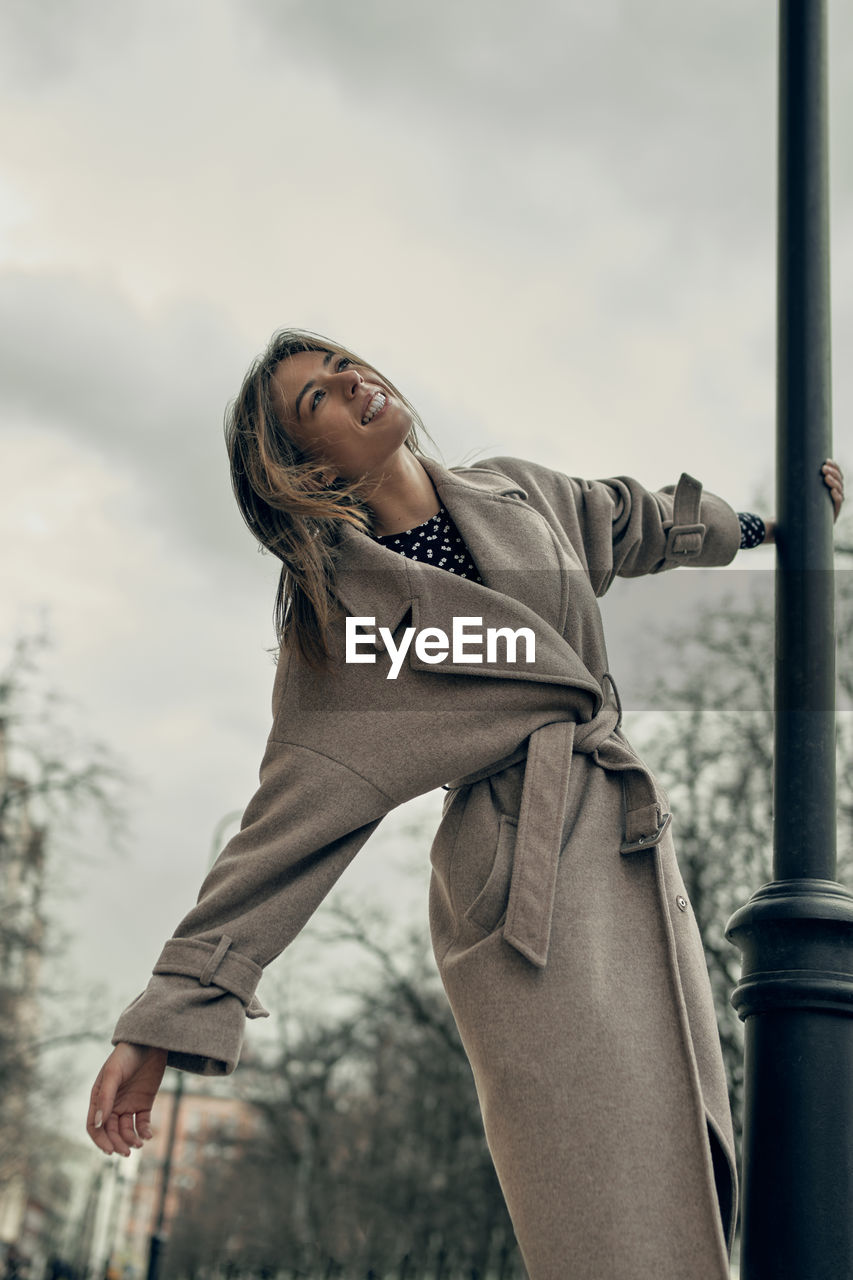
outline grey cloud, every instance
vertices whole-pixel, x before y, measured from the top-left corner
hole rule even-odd
[[[153,517],[217,553],[245,552],[249,535],[243,532],[230,492],[222,432],[223,408],[236,391],[250,356],[212,310],[188,304],[148,322],[118,294],[71,277],[8,272],[0,277],[0,411],[3,423],[58,428],[130,469],[142,481],[143,499]]]
[[[530,203],[523,154],[547,146],[567,185],[584,178],[582,167],[573,173],[573,157],[592,158],[633,205],[652,204],[662,217],[704,197],[717,206],[717,220],[742,225],[772,171],[772,153],[767,153],[764,174],[751,147],[772,139],[774,26],[764,7],[738,4],[676,5],[667,0],[637,5],[562,3],[546,0],[522,7],[472,0],[468,3],[405,6],[374,0],[354,6],[342,0],[324,4],[254,0],[247,9],[279,36],[281,53],[338,80],[350,99],[386,115],[408,113],[422,130],[438,129],[450,143],[445,161],[466,171],[465,180],[478,187],[492,176],[490,221],[512,217],[515,184],[523,189],[520,204]],[[357,146],[356,138],[330,141],[329,145]],[[766,107],[766,123],[755,118]]]
[[[500,237],[567,233],[565,202],[587,179],[586,163],[607,174],[614,196],[668,226],[685,248],[701,248],[702,236],[736,237],[745,246],[772,235],[775,146],[776,19],[772,7],[729,0],[687,5],[665,0],[589,4],[587,0],[536,0],[524,6],[474,0],[401,6],[392,0],[326,0],[250,0],[243,10],[273,36],[277,55],[312,68],[319,78],[332,78],[351,101],[388,119],[406,119],[411,129],[408,145],[416,148],[430,135],[440,134],[440,144],[423,159],[455,177],[454,216],[479,220],[486,235],[490,224]],[[853,106],[853,33],[846,12],[836,8],[830,29],[836,129],[843,134]],[[852,163],[840,147],[836,189],[853,195]],[[323,140],[328,148],[359,155],[359,136]],[[531,182],[544,188],[540,208],[531,209]],[[528,162],[544,149],[544,173]],[[549,183],[562,195],[548,204]],[[697,205],[703,210],[694,237]]]
[[[478,0],[439,0],[403,5],[389,0],[213,0],[200,19],[198,6],[185,0],[145,0],[129,9],[100,0],[14,0],[0,10],[0,45],[24,92],[29,78],[76,74],[81,80],[93,58],[123,59],[136,36],[144,32],[154,91],[157,49],[203,22],[229,37],[249,75],[254,67],[281,81],[281,111],[272,127],[283,144],[290,129],[310,130],[311,102],[288,98],[288,69],[297,66],[336,88],[350,111],[351,128],[317,140],[322,163],[370,164],[373,135],[397,134],[400,148],[430,177],[422,200],[431,221],[466,228],[499,250],[519,244],[546,254],[623,208],[644,216],[659,230],[664,254],[699,256],[712,247],[749,254],[773,240],[776,20],[772,6],[717,0],[685,5],[674,0],[533,0],[524,6]],[[834,194],[841,212],[853,202],[853,147],[844,144],[853,110],[853,17],[847,5],[830,7],[831,87],[833,92]]]
[[[5,0],[0,9],[0,64],[6,81],[27,92],[38,91],[74,76],[91,59],[108,55],[126,42],[132,41],[142,15],[136,5],[117,5],[95,0]]]
[[[154,519],[206,554],[232,556],[242,565],[253,544],[239,517],[231,491],[222,427],[226,405],[235,396],[248,365],[269,335],[261,332],[256,348],[247,348],[212,308],[187,303],[147,320],[119,293],[70,276],[8,272],[0,274],[0,427],[19,425],[59,430],[129,470],[139,482],[142,501]],[[394,376],[411,397],[428,425],[442,424],[435,447],[425,440],[426,452],[441,452],[441,440],[454,442],[453,464],[479,442],[478,423],[465,419],[416,373],[394,369]]]

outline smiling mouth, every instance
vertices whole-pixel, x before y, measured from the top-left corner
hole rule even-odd
[[[366,425],[380,415],[386,406],[387,400],[386,394],[378,390],[369,399],[361,420],[362,425]]]

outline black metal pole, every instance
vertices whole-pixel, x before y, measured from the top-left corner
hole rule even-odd
[[[835,671],[832,507],[820,475],[820,466],[832,453],[825,0],[783,0],[780,13],[777,387],[777,495],[778,527],[775,802],[774,877],[779,878],[806,876],[835,879]]]
[[[744,972],[731,1000],[746,1025],[741,1275],[743,1280],[836,1280],[853,1278],[853,894],[835,882],[835,798],[834,629],[831,502],[821,479],[820,464],[831,455],[830,329],[825,0],[780,0],[777,415],[777,552],[774,813],[774,882],[761,888],[730,920],[726,933],[742,952]]]
[[[167,1237],[165,1230],[166,1209],[177,1130],[177,1125],[184,1084],[183,1072],[177,1071],[170,1118],[170,1122],[161,1175],[156,1220],[149,1240],[149,1253],[146,1280],[159,1280],[162,1265],[163,1253]]]

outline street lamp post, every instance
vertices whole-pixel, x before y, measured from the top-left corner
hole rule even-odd
[[[160,1280],[164,1250],[167,1239],[165,1227],[166,1209],[170,1186],[178,1120],[184,1089],[184,1072],[177,1070],[169,1128],[162,1166],[155,1222],[150,1237],[146,1280]],[[241,816],[242,811],[236,810],[224,815],[217,824],[213,832],[208,863],[210,868],[218,856],[222,837],[228,826]]]
[[[178,1120],[184,1084],[183,1072],[177,1071],[173,1096],[169,1127],[160,1179],[159,1191],[155,1224],[150,1237],[148,1263],[146,1280],[159,1280],[161,1272],[163,1252],[167,1237],[165,1231],[166,1208],[169,1192]]]
[[[777,553],[773,882],[760,888],[729,922],[726,934],[741,950],[744,970],[731,1000],[745,1024],[745,1093],[741,1280],[833,1280],[853,1276],[853,894],[835,882],[835,663],[832,561],[832,507],[819,470],[831,450],[830,330],[825,0],[780,0],[777,402]]]

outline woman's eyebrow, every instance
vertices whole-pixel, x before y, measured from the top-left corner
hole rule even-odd
[[[300,407],[302,399],[309,389],[315,385],[314,379],[308,381],[297,396],[295,404],[295,412],[298,420],[300,412]],[[324,368],[328,366],[335,353],[329,350],[324,357],[322,364]]]

